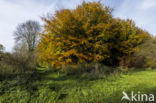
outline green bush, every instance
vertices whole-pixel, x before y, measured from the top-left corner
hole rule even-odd
[[[156,38],[154,38],[152,39],[147,41],[141,45],[140,45],[136,51],[133,56],[133,62],[132,66],[134,67],[138,67],[138,68],[142,67],[145,68],[147,67],[156,68]]]
[[[30,73],[31,75],[34,71],[36,67],[36,56],[34,52],[30,52],[32,53],[25,51],[19,51],[17,52],[18,51],[11,53],[13,54],[9,53],[3,53],[2,59],[0,61],[0,76],[3,77],[7,77],[13,75],[11,74],[15,75],[20,74],[25,74]]]
[[[12,74],[16,71],[15,68],[14,68],[10,65],[8,65],[8,64],[4,62],[0,62],[0,76],[5,77]]]

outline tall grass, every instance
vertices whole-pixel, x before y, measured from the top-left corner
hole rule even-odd
[[[129,95],[133,90],[136,94],[139,90],[142,93],[147,93],[147,94],[151,93],[156,94],[156,83],[154,82],[156,79],[156,71],[154,70],[145,70],[147,71],[134,72],[130,72],[127,74],[112,74],[98,78],[87,77],[82,74],[83,75],[70,75],[60,74],[60,76],[57,75],[57,73],[45,72],[39,73],[39,75],[38,79],[34,80],[27,80],[29,81],[24,80],[19,82],[20,81],[14,80],[10,80],[0,82],[0,103],[129,103],[129,101],[123,101],[121,102],[122,95],[122,91],[125,91]]]

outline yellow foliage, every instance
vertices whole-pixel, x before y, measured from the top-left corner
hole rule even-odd
[[[80,4],[76,9],[72,10],[68,9],[64,9],[56,12],[54,16],[49,16],[42,18],[45,22],[44,29],[45,31],[38,46],[38,49],[40,58],[46,62],[59,67],[69,64],[73,65],[78,63],[89,62],[100,62],[104,64],[111,65],[117,65],[120,59],[125,55],[130,55],[134,51],[137,46],[150,37],[148,33],[142,30],[135,26],[134,22],[131,20],[125,20],[117,19],[112,16],[112,9],[108,7],[104,6],[99,2],[83,2],[81,6]]]

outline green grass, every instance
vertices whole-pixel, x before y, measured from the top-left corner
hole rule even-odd
[[[132,72],[125,74],[112,74],[108,76],[105,76],[98,78],[94,76],[89,76],[84,74],[80,76],[81,75],[66,76],[68,75],[61,74],[58,77],[57,73],[45,72],[41,72],[37,74],[36,73],[37,79],[23,80],[19,80],[15,79],[11,80],[0,81],[0,103],[130,103],[127,101],[123,101],[121,102],[122,95],[122,91],[129,93],[132,91],[136,92],[136,94],[139,90],[141,93],[145,93],[150,94],[152,93],[156,95],[156,70],[143,70],[145,71]]]

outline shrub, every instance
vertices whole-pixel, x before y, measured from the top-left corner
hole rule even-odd
[[[88,63],[84,64],[86,63],[82,64],[79,64],[75,66],[68,65],[68,66],[62,68],[61,71],[67,74],[67,75],[80,74],[86,73],[95,75],[106,74],[112,73],[115,69],[111,67],[106,66],[102,64],[97,63],[93,63],[87,64]],[[96,64],[97,66],[97,71],[96,68]]]
[[[10,61],[10,65],[11,64],[20,71],[19,72],[19,73],[23,73],[27,71],[33,71],[34,69],[35,67],[36,69],[36,57],[37,59],[36,52],[34,51],[30,52],[26,47],[26,45],[18,45],[15,49],[13,53],[12,54],[11,58],[12,60]]]
[[[12,75],[12,74],[16,75],[17,74],[23,74],[21,75],[29,73],[32,74],[34,71],[36,67],[36,57],[37,57],[35,53],[36,52],[31,52],[25,51],[25,50],[21,48],[22,49],[19,49],[17,50],[12,53],[3,53],[2,60],[1,58],[0,65],[0,76],[3,77],[7,77]]]
[[[133,55],[133,56],[130,62],[130,66],[129,67],[139,68],[143,68],[145,63],[145,56],[144,55],[134,54]]]
[[[145,63],[145,56],[143,55],[137,54],[139,53],[135,53],[130,56],[124,57],[123,57],[121,61],[120,62],[120,67],[124,68],[122,69],[135,68],[143,68]]]
[[[9,75],[10,75],[16,71],[15,68],[14,68],[10,65],[8,65],[8,64],[4,62],[0,62],[0,75],[1,77],[5,77]]]
[[[156,38],[154,38],[152,39],[147,41],[138,47],[137,51],[135,51],[135,55],[134,56],[135,60],[133,61],[137,62],[134,64],[141,65],[138,67],[147,67],[156,68],[156,47],[155,49],[156,45]]]
[[[9,62],[12,64],[13,67],[14,65],[15,69],[16,67],[19,73],[23,73],[29,71],[33,71],[35,69],[36,65],[36,59],[34,58],[36,58],[34,54],[32,53],[28,53],[22,54],[16,53],[14,54],[13,54],[11,59],[13,59]]]

